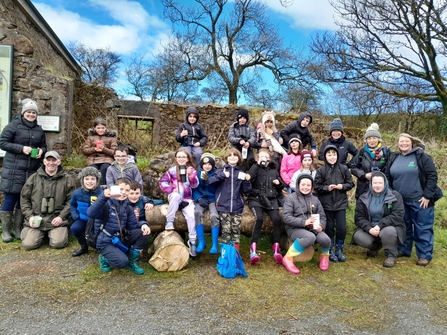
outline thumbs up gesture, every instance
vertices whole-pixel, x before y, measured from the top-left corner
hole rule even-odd
[[[226,171],[225,167],[223,171],[227,179],[228,178],[230,177],[230,172]]]

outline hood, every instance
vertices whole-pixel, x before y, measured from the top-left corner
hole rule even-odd
[[[310,119],[309,125],[312,124],[312,116],[309,112],[305,112],[301,114],[300,114],[299,118],[297,120],[299,126],[301,127],[301,122],[305,117],[309,117]]]
[[[324,150],[323,156],[325,164],[330,166],[332,165],[328,163],[326,159],[326,153],[330,150],[332,149],[336,151],[337,153],[337,160],[335,164],[334,165],[338,163],[340,157],[339,152],[336,146],[334,145],[327,145]]]
[[[386,194],[388,191],[389,187],[389,183],[384,173],[383,173],[379,171],[374,171],[376,172],[373,172],[369,181],[369,190],[371,194],[375,194],[375,193],[372,187],[372,181],[373,177],[377,176],[381,176],[384,180],[385,181],[385,185],[384,190],[380,193],[382,194]]]
[[[198,110],[194,107],[190,106],[192,107],[188,107],[186,111],[186,117],[185,115],[186,121],[187,123],[188,121],[188,117],[190,114],[194,114],[198,117],[197,118],[195,123],[198,123],[199,119],[199,114]]]

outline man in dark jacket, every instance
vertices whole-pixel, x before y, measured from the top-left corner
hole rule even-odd
[[[39,168],[35,174],[28,178],[21,192],[21,205],[23,214],[25,219],[24,223],[24,227],[21,233],[22,247],[27,250],[39,248],[46,233],[48,234],[50,246],[57,249],[66,247],[68,240],[68,228],[72,221],[70,214],[70,201],[75,185],[73,178],[70,177],[60,165],[61,163],[60,155],[55,151],[50,151],[46,153],[43,161],[44,167]]]

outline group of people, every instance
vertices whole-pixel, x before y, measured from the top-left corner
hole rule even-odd
[[[257,245],[263,223],[263,212],[268,214],[273,224],[273,254],[275,262],[296,275],[300,272],[292,259],[317,243],[321,246],[319,269],[328,270],[329,262],[345,262],[347,192],[354,187],[351,172],[357,179],[354,243],[368,249],[367,255],[374,257],[383,246],[386,258],[383,266],[394,267],[397,257],[410,257],[414,241],[419,265],[429,265],[433,252],[434,203],[443,195],[437,184],[437,172],[431,157],[424,152],[424,145],[420,140],[407,134],[399,134],[398,151],[392,152],[384,146],[377,124],[372,124],[365,133],[365,146],[358,149],[344,137],[344,128],[340,119],[335,119],[329,126],[330,138],[323,142],[317,157],[325,163],[317,170],[312,162],[317,156],[316,143],[308,127],[312,122],[312,114],[304,113],[280,132],[276,129],[274,113],[266,112],[256,130],[249,125],[249,112],[243,108],[237,112],[237,121],[229,128],[228,139],[232,146],[223,157],[224,165],[218,169],[216,156],[202,150],[208,139],[204,128],[199,122],[199,112],[194,106],[186,109],[186,120],[177,128],[176,139],[181,146],[175,153],[174,164],[160,179],[159,186],[167,195],[166,231],[175,229],[175,213],[181,210],[187,222],[189,251],[192,258],[206,249],[203,218],[206,211],[210,211],[211,231],[210,254],[217,254],[219,238],[224,244],[232,241],[239,250],[242,215],[246,203],[253,213],[254,218],[250,250],[250,263],[254,265],[260,261]],[[62,248],[67,245],[69,229],[79,242],[79,247],[71,255],[76,257],[88,252],[85,231],[88,219],[94,220],[100,271],[108,272],[115,268],[127,268],[138,275],[145,272],[137,263],[151,231],[144,212],[163,202],[143,196],[143,179],[126,146],[117,144],[117,132],[108,129],[104,119],[97,117],[81,150],[87,157],[87,166],[77,175],[81,187],[76,189],[75,183],[62,167],[60,155],[55,151],[47,151],[45,134],[37,122],[38,106],[33,100],[25,99],[21,112],[4,129],[0,137],[0,148],[6,151],[1,178],[0,189],[5,195],[1,213],[3,243],[21,238],[23,249],[37,249],[47,234],[51,248]],[[283,219],[291,245],[283,257],[280,248],[281,225]],[[279,209],[283,206],[282,221]]]

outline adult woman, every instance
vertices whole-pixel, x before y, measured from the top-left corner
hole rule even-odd
[[[2,207],[1,217],[2,223],[2,242],[10,242],[15,238],[20,239],[21,227],[23,222],[23,218],[20,205],[20,193],[26,181],[31,174],[35,173],[40,166],[42,162],[41,158],[46,151],[46,140],[44,131],[37,123],[37,119],[38,107],[35,101],[28,99],[24,99],[21,114],[15,116],[11,121],[3,130],[0,137],[0,148],[6,152],[3,162],[3,167],[1,176],[0,191],[4,192],[5,198]],[[16,209],[13,220],[13,215],[14,207]],[[12,227],[12,237],[9,231]]]
[[[369,190],[362,194],[356,203],[355,218],[355,223],[358,228],[353,235],[353,239],[354,243],[368,249],[367,256],[372,257],[377,256],[379,249],[383,246],[386,258],[383,264],[384,267],[394,267],[396,261],[398,244],[404,243],[405,235],[405,225],[403,221],[404,213],[404,207],[403,200],[400,194],[396,191],[389,189],[387,180],[385,176],[382,172],[373,172],[369,184]]]
[[[399,152],[391,154],[388,162],[386,171],[390,186],[401,194],[404,202],[405,210],[404,221],[406,225],[406,238],[403,244],[398,249],[398,257],[410,257],[412,252],[413,240],[416,247],[416,253],[418,257],[417,265],[426,266],[430,263],[433,254],[434,234],[433,228],[434,222],[434,203],[443,196],[441,191],[437,185],[438,176],[434,163],[431,157],[423,151],[425,146],[421,140],[405,133],[399,134],[398,143]]]

